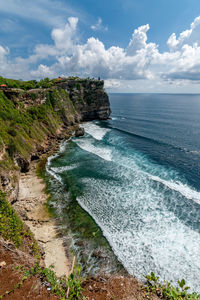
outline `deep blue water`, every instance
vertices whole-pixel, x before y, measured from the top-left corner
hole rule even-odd
[[[81,138],[74,138],[68,142],[57,156],[49,161],[49,170],[64,186],[69,178],[78,188],[77,199],[79,203],[95,220],[100,227],[116,255],[130,274],[135,275],[142,279],[144,275],[153,271],[163,279],[176,281],[184,277],[189,285],[194,289],[200,291],[200,157],[200,95],[139,94],[110,94],[110,98],[112,113],[112,120],[101,122],[94,122],[83,124],[86,132],[85,136]]]

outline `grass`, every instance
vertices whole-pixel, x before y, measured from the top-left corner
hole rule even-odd
[[[6,199],[6,198],[5,194],[1,191],[0,192],[0,235],[4,238],[2,239],[7,240],[13,242],[17,248],[19,248],[23,250],[27,248],[35,258],[40,259],[41,257],[40,248],[31,231],[24,224],[12,206]]]
[[[68,299],[73,300],[83,300],[85,299],[82,293],[85,290],[81,287],[84,280],[80,275],[81,271],[80,266],[76,265],[71,273],[68,278],[65,276],[58,278],[55,273],[52,266],[44,268],[40,266],[37,261],[34,266],[30,269],[26,269],[23,264],[18,266],[15,269],[22,273],[22,278],[18,283],[13,286],[13,288],[7,291],[2,295],[0,295],[0,299],[4,298],[7,295],[12,295],[15,291],[17,289],[21,288],[26,280],[29,278],[34,277],[40,278],[40,279],[45,285],[49,287],[50,293],[55,295],[59,297],[59,299],[64,300]]]
[[[11,241],[18,247],[22,245],[22,236],[23,236],[25,232],[23,223],[13,208],[8,202],[5,197],[5,194],[0,191],[0,234],[5,240],[9,240]]]
[[[178,300],[182,299],[193,300],[198,300],[200,299],[200,295],[195,292],[190,294],[188,291],[190,289],[186,284],[185,280],[183,279],[177,282],[177,287],[174,287],[171,282],[167,281],[163,283],[159,282],[159,278],[160,277],[156,276],[152,271],[151,274],[144,277],[148,280],[147,281],[144,287],[144,288],[147,293],[147,297],[150,291],[157,295],[161,299]]]

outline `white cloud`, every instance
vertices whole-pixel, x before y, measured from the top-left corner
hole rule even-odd
[[[174,33],[170,36],[167,42],[168,47],[171,51],[164,54],[159,54],[158,62],[160,58],[160,63],[162,62],[163,73],[161,77],[172,82],[179,81],[181,80],[187,84],[189,80],[190,82],[200,81],[200,17],[196,17],[194,21],[190,26],[190,29],[181,32],[178,39]]]
[[[103,43],[94,37],[89,38],[85,44],[79,44],[77,36],[77,28],[78,18],[68,18],[68,23],[63,28],[53,29],[51,34],[54,45],[37,45],[34,50],[34,54],[27,59],[21,60],[23,63],[32,64],[49,57],[52,57],[56,59],[56,63],[48,67],[44,68],[44,64],[40,64],[37,71],[31,72],[32,76],[54,76],[51,74],[57,74],[87,76],[120,79],[133,79],[150,78],[154,77],[148,67],[152,58],[157,50],[157,46],[151,43],[147,44],[147,38],[145,33],[143,42],[135,37],[134,33],[127,49],[113,46],[107,49],[105,47]],[[141,27],[136,31],[139,36],[141,30],[143,33],[143,27]],[[133,47],[137,47],[137,51],[133,52]]]
[[[64,24],[67,16],[68,17],[72,15],[76,15],[79,18],[83,16],[83,12],[76,11],[68,4],[66,2],[57,0],[36,0],[32,1],[22,0],[8,0],[6,1],[0,1],[0,11],[9,15],[10,16],[14,16],[43,23],[44,24],[50,26],[59,26]]]
[[[35,78],[39,78],[38,79],[47,77],[51,77],[51,78],[56,76],[55,72],[49,67],[45,65],[41,64],[40,64],[37,70],[31,71],[31,75]]]
[[[92,25],[91,24],[91,29],[95,31],[99,30],[103,31],[107,31],[108,29],[108,27],[103,25],[102,23],[102,19],[99,17],[96,24]]]
[[[172,34],[169,38],[167,42],[167,44],[169,48],[171,51],[175,51],[182,48],[185,44],[192,46],[195,44],[199,44],[200,40],[200,16],[196,18],[195,19],[190,26],[190,29],[186,30],[181,33],[180,34],[178,38],[177,38],[175,33]]]
[[[6,60],[6,57],[9,53],[9,49],[8,48],[4,48],[4,47],[0,45],[0,62],[2,62]]]
[[[133,84],[136,80],[141,83],[143,89],[147,88],[151,90],[154,88],[159,90],[168,86],[182,87],[192,82],[200,82],[200,17],[196,18],[188,30],[183,31],[177,39],[175,33],[170,36],[167,43],[170,50],[160,54],[157,44],[148,42],[147,33],[150,28],[149,24],[141,26],[134,30],[128,46],[125,48],[114,46],[106,49],[104,44],[97,38],[91,37],[84,43],[80,43],[77,32],[78,18],[70,17],[67,23],[61,27],[53,29],[51,34],[52,40],[52,45],[42,44],[36,45],[32,55],[25,59],[19,57],[13,61],[8,61],[9,49],[0,46],[0,71],[2,75],[18,78],[30,78],[53,77],[61,75],[65,76],[74,75],[88,77],[100,77],[106,79],[105,84],[107,88],[116,88],[121,89],[123,86],[130,90],[130,84],[137,89],[137,83]],[[53,62],[48,64],[43,61],[49,58]],[[33,70],[33,63],[36,67]],[[144,82],[148,83],[145,86]]]
[[[121,81],[119,80],[111,79],[107,79],[106,81],[105,79],[104,86],[106,89],[111,89],[120,88],[121,86]]]
[[[75,40],[76,36],[75,34],[78,21],[78,18],[73,17],[69,17],[71,18],[68,18],[68,22],[65,26],[64,29],[54,29],[51,34],[52,38],[54,41],[56,49],[63,50],[67,52],[68,54],[72,51],[74,43],[73,40],[74,38]]]

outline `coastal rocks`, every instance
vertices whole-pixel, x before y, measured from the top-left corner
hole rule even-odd
[[[18,154],[15,158],[15,160],[17,164],[20,168],[22,173],[25,173],[29,171],[30,165],[30,160],[29,160]]]
[[[77,129],[76,128],[75,135],[77,137],[79,137],[84,136],[85,132],[84,128],[80,127]]]
[[[6,175],[1,175],[1,183],[2,187],[3,187],[7,186],[10,182],[10,178]]]
[[[17,198],[19,185],[18,181],[19,179],[19,171],[16,170],[14,171],[5,172],[7,171],[1,171],[0,178],[0,190],[1,190],[7,194],[7,200],[12,203],[13,202],[15,202]]]

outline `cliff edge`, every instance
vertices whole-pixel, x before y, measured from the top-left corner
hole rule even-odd
[[[63,79],[57,82],[57,86],[60,87],[70,94],[69,96],[74,106],[81,116],[81,121],[88,121],[96,119],[105,120],[109,118],[111,112],[110,107],[109,99],[107,94],[104,89],[104,81],[102,80],[86,79],[82,79],[78,78],[72,79]]]
[[[28,172],[31,161],[38,158],[46,152],[52,149],[56,142],[69,137],[72,131],[79,133],[79,125],[81,121],[97,120],[103,120],[108,119],[111,113],[109,99],[104,89],[104,82],[100,80],[73,78],[44,79],[39,82],[34,81],[24,82],[0,78],[5,84],[0,90],[0,190],[5,191],[10,201],[15,201],[18,193],[18,182],[19,172]]]

